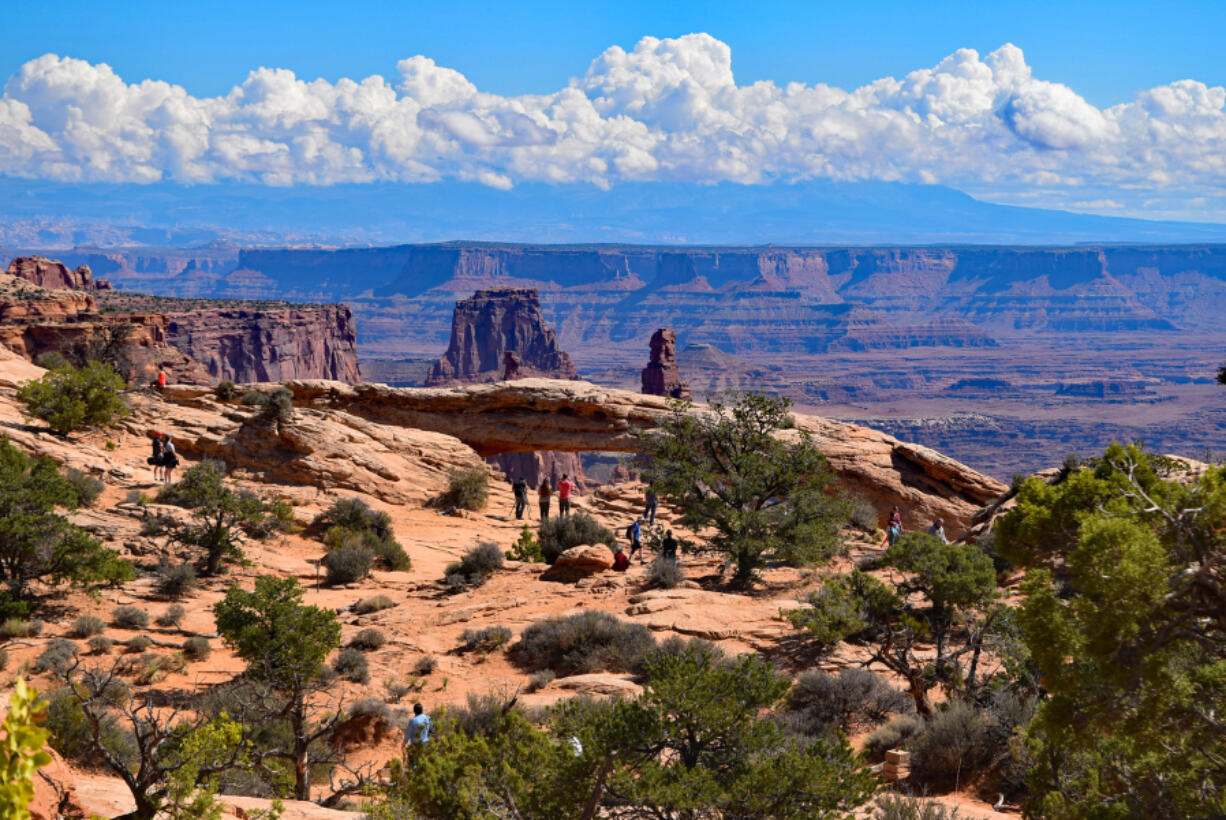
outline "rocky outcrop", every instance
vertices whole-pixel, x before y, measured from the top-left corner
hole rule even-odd
[[[581,545],[563,551],[556,559],[553,565],[541,575],[542,580],[564,582],[572,582],[612,569],[615,556],[607,546],[600,544],[594,545]]]
[[[428,430],[454,436],[484,456],[538,450],[637,452],[642,447],[641,434],[654,428],[670,413],[666,399],[574,381],[527,379],[518,381],[428,389],[398,388],[367,384],[348,386],[333,382],[286,382],[299,405],[335,408],[380,424]],[[902,507],[909,528],[941,516],[954,536],[979,508],[1003,493],[1007,486],[927,447],[908,443],[876,430],[820,417],[794,414],[796,429],[808,432],[849,491],[863,495],[885,512],[893,503]],[[691,412],[704,412],[702,404]]]
[[[48,747],[44,750],[51,756],[51,763],[38,769],[33,779],[34,785],[34,796],[28,807],[31,820],[72,820],[89,816],[81,803],[74,775],[63,759],[55,750]]]
[[[351,310],[343,305],[300,306],[271,309],[255,309],[241,306],[208,308],[167,313],[166,336],[169,343],[201,363],[213,380],[228,380],[238,382],[266,382],[297,378],[321,378],[352,383],[361,381],[356,349],[356,328]]]
[[[650,340],[650,357],[648,365],[641,372],[642,392],[648,395],[665,396],[676,399],[687,400],[691,398],[689,385],[681,381],[676,354],[676,336],[672,330],[662,328],[655,331]]]
[[[472,298],[458,301],[453,315],[451,339],[447,352],[433,367],[426,381],[426,387],[496,381],[503,375],[505,354],[509,351],[518,355],[520,376],[543,376],[551,378],[578,379],[578,374],[570,358],[559,346],[556,334],[543,320],[538,291],[527,288],[496,288],[477,291]]]
[[[72,271],[61,262],[38,256],[18,257],[12,260],[7,270],[8,274],[25,280],[43,288],[87,291],[112,289],[110,282],[103,280],[94,280],[92,272],[88,265],[81,265]]]

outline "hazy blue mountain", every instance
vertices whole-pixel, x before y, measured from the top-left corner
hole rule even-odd
[[[683,183],[621,184],[607,191],[584,185],[523,184],[504,192],[475,183],[381,184],[275,188],[251,185],[93,184],[84,186],[0,177],[0,244],[30,245],[30,226],[23,235],[12,228],[17,223],[59,222],[58,230],[46,230],[43,241],[69,236],[74,243],[184,245],[224,238],[259,244],[309,240],[355,244],[384,244],[458,239],[533,242],[602,242],[684,244],[895,244],[940,243],[1067,244],[1079,242],[1201,242],[1226,240],[1226,225],[1149,221],[990,204],[947,187],[881,182],[841,183],[822,181],[753,187],[729,183],[707,186]]]

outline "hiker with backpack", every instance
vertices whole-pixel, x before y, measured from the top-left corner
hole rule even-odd
[[[174,469],[178,466],[179,462],[176,449],[168,434],[162,434],[162,446],[163,454],[162,459],[163,477],[164,483],[172,483],[172,476]]]
[[[163,465],[164,452],[162,438],[163,434],[158,431],[152,431],[150,435],[152,443],[152,455],[147,459],[147,463],[153,467],[153,471],[155,482],[161,480]]]
[[[639,562],[640,564],[644,563],[644,559],[641,553],[642,549],[642,529],[641,525],[642,519],[641,517],[634,520],[626,529],[626,536],[631,544],[629,558],[633,559],[635,553],[640,551]]]
[[[528,503],[528,486],[526,480],[521,476],[516,478],[512,485],[514,497],[514,511],[516,519],[522,519],[526,510]]]

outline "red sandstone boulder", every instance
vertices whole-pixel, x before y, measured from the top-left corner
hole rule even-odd
[[[88,816],[77,795],[75,776],[60,756],[54,750],[47,748],[52,758],[52,762],[38,770],[34,778],[35,794],[29,806],[32,820],[66,820],[70,818],[84,818]]]
[[[551,568],[541,575],[543,580],[571,582],[612,569],[614,558],[612,551],[606,546],[598,544],[596,545],[582,545],[571,548],[560,554]]]

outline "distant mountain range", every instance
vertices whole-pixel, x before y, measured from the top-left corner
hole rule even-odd
[[[943,186],[877,182],[844,183],[825,181],[754,186],[736,184],[650,183],[620,184],[608,190],[582,185],[522,184],[506,192],[475,183],[376,184],[278,188],[248,185],[97,184],[79,185],[1,177],[0,247],[45,248],[201,245],[219,240],[236,244],[270,246],[290,244],[374,245],[459,239],[541,243],[729,244],[838,244],[842,245],[1156,243],[1226,241],[1226,225],[1152,221],[991,204]]]

